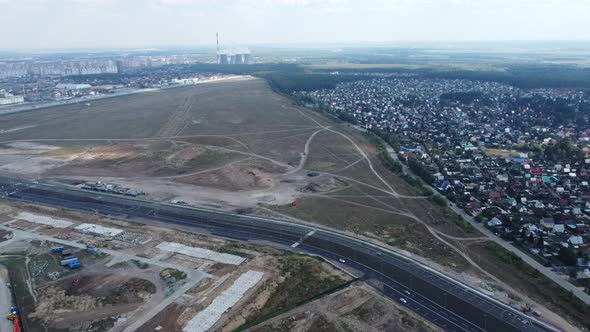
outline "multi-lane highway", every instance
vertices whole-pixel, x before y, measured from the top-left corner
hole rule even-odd
[[[126,197],[72,189],[41,183],[9,178],[0,178],[0,196],[7,199],[24,201],[92,213],[98,213],[142,223],[164,223],[170,226],[237,240],[273,245],[304,253],[319,255],[343,267],[352,269],[362,274],[362,279],[375,287],[387,296],[412,310],[447,331],[550,331],[554,329],[535,319],[500,303],[473,289],[408,258],[356,238],[328,229],[267,218],[239,215],[172,205]]]

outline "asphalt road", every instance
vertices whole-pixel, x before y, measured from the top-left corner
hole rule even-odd
[[[92,213],[97,212],[101,214],[147,224],[154,223],[167,225],[237,240],[286,247],[298,252],[319,255],[342,266],[351,268],[362,273],[362,279],[379,290],[385,295],[402,304],[446,331],[547,331],[552,329],[536,320],[498,302],[417,262],[366,242],[328,229],[292,223],[280,220],[258,217],[231,214],[208,210],[191,208],[88,191],[77,190],[11,178],[0,178],[0,197]]]

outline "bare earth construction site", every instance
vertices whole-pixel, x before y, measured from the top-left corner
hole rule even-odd
[[[272,93],[263,80],[250,78],[242,78],[230,83],[216,83],[193,88],[182,88],[98,102],[91,106],[76,105],[8,116],[0,119],[1,128],[21,128],[1,133],[0,171],[42,178],[88,180],[113,182],[144,191],[153,199],[168,200],[183,200],[190,204],[218,205],[224,208],[254,206],[259,202],[283,204],[293,201],[298,191],[312,181],[303,169],[306,163],[309,146],[305,144],[323,128],[315,119],[288,106],[283,98]],[[338,186],[327,181],[324,186]]]
[[[501,269],[502,263],[482,250],[471,256],[467,248],[484,248],[487,239],[472,228],[465,227],[443,208],[437,206],[381,164],[374,146],[357,130],[294,105],[286,98],[273,93],[265,81],[250,77],[241,77],[230,81],[158,91],[98,101],[89,106],[80,104],[0,116],[0,174],[74,187],[105,191],[123,188],[119,193],[128,193],[152,200],[242,213],[275,216],[299,222],[316,223],[369,239],[422,261],[514,306],[531,304],[543,313],[546,320],[566,330],[575,328],[556,314],[568,308],[545,308],[526,296],[529,290],[517,283],[508,285],[484,267],[490,264]],[[342,284],[351,279],[348,275],[319,260],[280,251],[159,229],[143,229],[130,224],[53,210],[36,211],[38,215],[48,215],[71,223],[60,233],[55,225],[40,226],[18,214],[36,207],[4,206],[2,230],[7,233],[7,240],[0,247],[3,254],[25,260],[43,256],[48,267],[57,259],[46,254],[53,245],[65,244],[83,250],[86,242],[98,239],[72,229],[82,223],[109,225],[132,233],[145,234],[149,242],[129,244],[115,237],[100,256],[89,255],[81,272],[57,277],[42,268],[33,283],[31,310],[58,310],[48,299],[57,295],[65,297],[63,303],[83,303],[105,314],[82,321],[69,321],[72,308],[67,306],[57,319],[42,322],[43,326],[56,331],[72,326],[89,328],[99,324],[117,331],[130,331],[142,327],[141,331],[205,331],[198,313],[211,317],[223,315],[224,319],[211,323],[218,329],[231,330],[243,324]],[[258,331],[293,330],[380,330],[388,328],[427,331],[437,328],[416,321],[410,314],[366,287],[354,285],[321,299],[330,307],[315,316],[308,314],[305,306],[253,328]],[[235,264],[202,258],[193,252],[205,249],[245,258]],[[71,293],[78,283],[100,284],[110,278],[114,280],[103,293]],[[386,321],[364,315],[369,305],[398,319]],[[218,295],[239,300],[227,308],[214,303]],[[100,270],[105,276],[101,282],[86,279],[89,273]],[[300,298],[287,300],[289,292],[302,289],[308,290]],[[108,311],[114,306],[120,309],[127,314],[114,315]],[[237,279],[239,285],[252,285],[241,290],[231,287]],[[182,266],[174,271],[162,272],[172,266]],[[30,316],[36,323],[43,314]],[[348,305],[341,306],[334,304],[344,299]],[[320,305],[312,301],[310,310]],[[25,280],[30,271],[22,271]],[[232,319],[223,314],[228,309]],[[310,283],[321,287],[304,287]]]
[[[222,209],[272,214],[307,194],[327,193],[351,187],[347,182],[320,171],[327,167],[339,167],[344,172],[363,162],[362,152],[343,137],[328,134],[331,124],[310,112],[291,106],[288,101],[272,92],[263,80],[246,77],[231,82],[176,89],[97,102],[91,106],[74,105],[6,116],[0,119],[2,130],[0,141],[0,172],[4,175],[30,178],[78,187],[84,182],[101,181],[145,193],[145,198]],[[12,277],[21,288],[22,310],[29,312],[24,320],[28,331],[81,329],[89,331],[149,331],[204,331],[210,328],[228,330],[347,282],[351,277],[316,259],[157,228],[147,228],[86,215],[25,205],[4,205],[2,219],[5,241],[0,243],[1,259],[11,269]],[[346,299],[346,321],[334,322],[334,314],[298,318],[299,330],[353,326],[361,330],[396,327],[420,330],[436,330],[408,313],[398,313],[392,303],[375,293],[354,284],[334,295],[341,299],[351,292],[365,296]],[[117,237],[106,243],[105,235],[81,232],[76,226],[83,222],[142,235],[145,243],[130,243]],[[59,266],[60,255],[48,253],[54,246],[63,246],[81,261],[83,269],[78,272]],[[375,306],[391,313],[386,321],[367,320],[353,315],[371,310]],[[232,305],[215,314],[215,299],[223,296],[237,298],[236,309],[220,318]],[[193,250],[213,250],[214,256],[198,257]],[[220,262],[219,255],[231,256],[237,262]],[[349,165],[341,168],[328,158],[337,158]],[[88,246],[97,246],[96,252],[87,253]],[[241,293],[223,295],[224,291]],[[290,293],[297,288],[297,297]]]

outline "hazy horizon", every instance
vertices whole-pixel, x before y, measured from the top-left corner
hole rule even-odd
[[[405,43],[527,42],[548,41],[589,42],[590,35],[590,0],[493,0],[487,1],[465,0],[376,0],[361,1],[341,0],[262,0],[258,1],[228,0],[0,0],[0,27],[4,33],[0,50],[15,50],[136,49],[168,47],[191,48],[209,48],[215,46],[215,33],[219,31],[221,47],[259,45],[292,46],[351,45],[358,44],[371,45]]]

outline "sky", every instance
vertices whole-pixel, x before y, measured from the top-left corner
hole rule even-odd
[[[590,41],[590,0],[255,0],[251,1],[241,0],[0,0],[0,49],[16,50],[21,49],[131,48],[174,46],[211,46],[215,44],[215,33],[219,32],[222,46],[231,47],[267,44],[294,45],[376,43],[454,41],[561,40]]]

